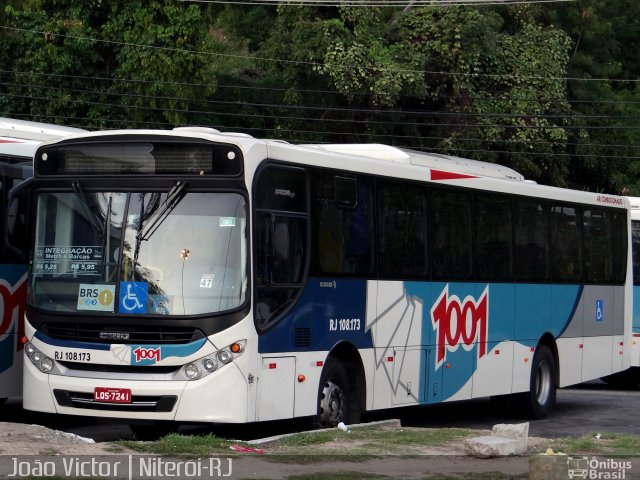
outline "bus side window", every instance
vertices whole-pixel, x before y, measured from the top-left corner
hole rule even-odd
[[[549,229],[548,216],[549,208],[541,202],[528,200],[517,200],[515,204],[515,269],[516,279],[520,281],[543,281],[549,279],[549,254],[548,235]]]
[[[427,275],[428,271],[427,240],[427,214],[426,193],[425,189],[411,185],[381,183],[377,189],[378,231],[378,260],[380,276],[393,278],[402,277],[421,277]]]
[[[454,279],[469,279],[472,274],[472,252],[473,248],[472,235],[471,197],[469,192],[449,190],[432,189],[430,199],[430,234],[432,269],[434,278],[441,280]]]
[[[554,205],[551,211],[551,241],[553,256],[553,279],[558,281],[571,282],[580,282],[582,271],[581,234],[581,229],[579,212],[577,207],[566,205]]]
[[[584,208],[582,217],[583,239],[583,251],[585,276],[586,282],[599,283],[610,283],[613,275],[613,262],[611,220],[610,215],[606,211],[595,208]]]
[[[631,224],[632,234],[631,238],[632,244],[632,251],[633,273],[633,281],[634,285],[640,285],[640,221],[632,221]]]
[[[3,238],[4,247],[4,263],[21,263],[25,261],[27,257],[28,243],[28,200],[30,197],[31,188],[27,188],[27,190],[21,192],[11,199],[7,199],[8,202],[6,210],[6,224],[5,238]],[[23,179],[12,179],[11,188],[23,182]]]
[[[476,243],[476,266],[478,278],[486,281],[511,279],[513,274],[513,267],[512,212],[510,199],[504,196],[477,194],[475,207],[476,215],[475,225],[476,229],[475,239]]]
[[[316,261],[315,268],[320,275],[335,274],[360,275],[370,274],[373,270],[373,220],[371,183],[367,177],[345,177],[323,172],[315,174],[314,183],[315,190],[314,206],[315,224],[317,228],[314,247]]]

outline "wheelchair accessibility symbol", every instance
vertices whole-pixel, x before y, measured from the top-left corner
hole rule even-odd
[[[604,319],[604,301],[602,300],[597,300],[596,303],[596,322],[602,322]]]
[[[148,290],[148,284],[145,282],[121,282],[120,286],[119,303],[119,311],[122,313],[129,313],[134,314],[147,312]]]

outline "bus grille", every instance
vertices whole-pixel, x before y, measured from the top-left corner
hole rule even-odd
[[[87,409],[117,411],[146,412],[171,412],[177,401],[177,396],[168,395],[162,396],[146,396],[136,395],[132,396],[131,403],[124,404],[118,403],[106,403],[93,401],[93,393],[74,392],[65,390],[54,389],[54,395],[57,401],[60,406]]]
[[[159,374],[168,374],[177,372],[182,366],[178,365],[158,366],[144,366],[122,365],[114,365],[59,361],[61,365],[71,370],[95,372],[124,373]]]
[[[204,338],[203,332],[196,328],[186,327],[147,325],[113,325],[78,323],[56,323],[43,324],[42,332],[51,338],[56,339],[83,342],[111,344],[185,344]]]

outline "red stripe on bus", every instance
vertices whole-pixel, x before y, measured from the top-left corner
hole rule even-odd
[[[476,178],[480,178],[473,175],[450,172],[439,170],[431,169],[431,180],[435,181],[442,180],[465,179]]]

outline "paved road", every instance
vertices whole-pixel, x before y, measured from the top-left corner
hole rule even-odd
[[[640,434],[640,389],[630,390],[616,390],[601,382],[593,382],[575,387],[558,391],[556,408],[543,420],[530,421],[529,435],[548,438],[555,438],[565,436],[578,436],[592,432],[607,432]],[[515,423],[529,420],[506,415],[487,399],[483,399],[450,404],[443,404],[414,410],[418,414],[412,418],[410,414],[402,414],[403,425],[433,427],[457,427],[489,429],[496,423]]]
[[[565,436],[577,436],[592,432],[611,432],[640,434],[640,389],[622,391],[614,389],[601,382],[592,382],[574,388],[559,390],[556,409],[545,419],[530,422],[530,435],[549,438]],[[366,415],[363,421],[400,418],[404,426],[429,427],[456,427],[490,429],[495,423],[514,423],[526,420],[506,415],[496,410],[496,406],[487,399],[481,399],[416,408],[393,409]],[[99,442],[133,438],[126,422],[98,420],[94,418],[46,415],[22,410],[19,399],[11,399],[0,410],[0,421],[28,423],[34,423],[92,438]],[[238,439],[260,438],[302,429],[301,425],[294,422],[267,422],[262,424],[244,426],[218,427],[187,426],[180,430],[186,432],[207,432]]]

